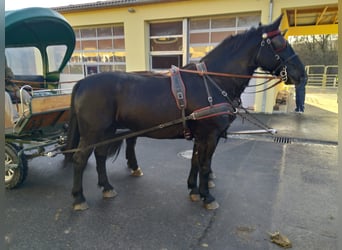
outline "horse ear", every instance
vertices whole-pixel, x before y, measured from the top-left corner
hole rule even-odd
[[[279,28],[280,26],[281,21],[283,16],[283,14],[281,14],[272,24],[272,25],[274,29],[274,30]]]

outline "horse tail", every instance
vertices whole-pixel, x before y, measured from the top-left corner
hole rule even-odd
[[[109,157],[113,157],[115,159],[112,161],[116,160],[116,159],[120,152],[123,142],[123,140],[121,140],[110,144],[109,145],[107,153],[108,158]]]
[[[111,131],[109,135],[108,133],[106,138],[104,141],[109,140],[109,141],[113,140],[113,141],[107,144],[107,157],[113,157],[113,161],[115,161],[119,154],[124,141],[123,139],[117,140],[115,140],[115,134],[114,132],[114,137]],[[113,128],[115,132],[116,130],[115,125]]]
[[[78,144],[79,144],[80,136],[78,124],[77,117],[75,110],[75,95],[80,85],[78,81],[74,86],[72,91],[71,100],[71,104],[69,114],[69,120],[67,134],[67,143],[65,147],[64,146],[64,150],[71,150],[77,148]],[[68,153],[64,153],[65,157],[66,162],[71,162],[74,154],[74,152],[66,152]]]

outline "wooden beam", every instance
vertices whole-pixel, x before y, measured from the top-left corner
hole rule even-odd
[[[326,6],[323,10],[320,15],[317,19],[316,21],[316,25],[319,25],[319,23],[322,19],[326,12],[328,8],[328,6]]]
[[[329,24],[327,25],[315,25],[305,26],[289,27],[288,34],[288,36],[294,36],[309,35],[328,34],[338,34],[338,24]]]
[[[337,24],[338,20],[338,14],[336,11],[336,14],[334,18],[333,24]]]

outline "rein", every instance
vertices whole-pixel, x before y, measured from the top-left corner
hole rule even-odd
[[[241,101],[240,98],[232,100],[229,98],[227,92],[219,87],[217,83],[207,74],[203,74],[202,76],[207,89],[207,79],[211,82],[216,89],[220,92],[222,96],[226,98],[228,104],[234,109],[234,113],[233,114],[239,115],[243,120],[247,120],[258,127],[273,135],[275,132],[276,134],[275,130],[269,127],[253,115],[245,108],[241,105]],[[202,63],[196,64],[197,69],[198,69],[205,73],[206,71],[206,66],[204,62],[200,62]],[[283,80],[279,79],[278,81],[269,87],[257,92],[265,91],[279,84]],[[246,115],[241,114],[243,113],[238,112],[238,109],[243,109]],[[211,98],[211,102],[209,101],[210,105],[211,104],[213,100]],[[208,101],[209,99],[209,94],[208,96]],[[249,92],[247,93],[251,93],[253,92]],[[249,117],[246,116],[248,115]]]
[[[227,73],[222,73],[206,71],[191,70],[187,69],[183,69],[179,68],[179,71],[184,72],[197,74],[201,76],[205,75],[209,75],[225,77],[244,78],[244,79],[249,78],[256,78],[273,80],[274,79],[281,79],[281,77],[275,76],[266,76],[250,75],[246,75]]]
[[[111,143],[129,138],[136,137],[147,133],[157,131],[155,130],[166,128],[178,124],[182,123],[183,121],[194,120],[198,120],[207,119],[215,116],[224,115],[231,115],[235,114],[230,110],[230,105],[227,103],[221,103],[212,106],[203,108],[196,110],[189,115],[184,117],[180,118],[167,122],[145,129],[134,132],[129,131],[127,132],[123,132],[119,134],[113,138],[90,145],[81,149],[77,148],[62,151],[58,152],[54,152],[54,154],[50,154],[50,156],[54,156],[58,154],[73,153],[84,150],[90,149],[101,146]]]
[[[266,92],[265,91],[270,89],[276,86],[282,82],[282,81],[280,78],[278,81],[268,87],[261,90],[249,92],[245,92],[246,94],[250,94],[262,92]],[[267,83],[268,81],[265,82],[257,85],[249,86],[246,87],[251,87],[263,85]]]

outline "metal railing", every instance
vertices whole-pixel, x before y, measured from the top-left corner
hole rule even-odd
[[[308,78],[307,84],[308,86],[312,86],[323,87],[323,88],[328,87],[337,87],[338,85],[338,66],[336,65],[306,65],[305,68]]]

